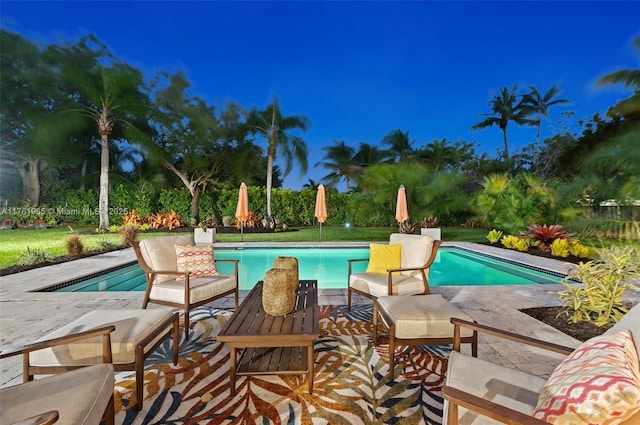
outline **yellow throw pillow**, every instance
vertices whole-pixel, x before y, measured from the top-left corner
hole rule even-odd
[[[381,273],[386,274],[388,269],[399,269],[401,266],[401,244],[370,244],[370,256],[368,266],[366,270],[367,273]],[[393,274],[400,274],[397,272]]]
[[[183,273],[190,273],[190,279],[202,277],[218,275],[214,260],[213,245],[189,245],[183,246],[179,245],[175,245],[177,260],[177,271]],[[181,274],[176,277],[176,280],[184,280],[186,276]]]

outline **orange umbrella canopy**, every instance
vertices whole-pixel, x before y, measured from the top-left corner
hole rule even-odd
[[[325,189],[322,184],[318,186],[318,190],[316,198],[315,212],[315,216],[320,223],[325,223],[327,216],[326,206],[325,193]]]
[[[248,197],[247,188],[245,183],[241,183],[239,191],[237,207],[236,211],[235,216],[239,221],[243,223],[246,222],[249,216],[248,207]]]
[[[396,213],[396,220],[401,223],[409,219],[406,196],[406,192],[404,186],[400,185],[398,192],[397,198]]]

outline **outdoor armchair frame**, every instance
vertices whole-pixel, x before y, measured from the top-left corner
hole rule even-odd
[[[420,294],[430,294],[427,271],[433,264],[436,258],[438,250],[442,243],[442,240],[434,240],[433,243],[431,253],[426,263],[422,266],[409,268],[387,269],[387,295],[393,295],[394,284],[393,279],[394,273],[399,273],[405,271],[419,271],[424,288]],[[356,293],[370,299],[375,300],[377,297],[369,293],[352,287],[349,281],[348,290],[348,309],[351,309],[352,299],[352,294]],[[353,273],[352,272],[353,263],[369,261],[371,259],[368,258],[364,259],[348,259],[348,278],[350,281],[350,277]]]
[[[115,330],[115,326],[109,325],[90,330],[60,337],[36,342],[8,348],[0,350],[0,359],[21,355],[23,356],[23,369],[28,371],[29,361],[29,354],[35,351],[69,344],[87,339],[101,336],[103,339],[103,362],[109,366],[109,373],[113,377],[112,355],[110,334]],[[56,410],[52,410],[47,406],[43,406],[43,412],[39,413],[31,411],[25,411],[25,418],[17,423],[52,423],[53,417],[57,421],[59,414],[61,417],[64,405],[59,406],[55,406]],[[104,408],[102,415],[107,425],[114,425],[115,406],[114,401],[113,387],[112,386],[110,397],[108,402]],[[23,379],[24,383],[16,386],[23,385],[28,385],[35,387],[50,379],[63,379],[65,374],[63,373],[52,378],[45,378],[40,380],[30,381],[29,374],[23,373]],[[87,371],[92,368],[104,368],[106,365],[92,365],[83,367]],[[68,396],[73,394],[67,394],[65,400],[73,404],[74,400],[68,399]],[[99,394],[96,393],[94,403],[98,401]],[[1,390],[11,391],[12,387],[8,387]],[[45,422],[37,422],[43,418]],[[79,391],[84,390],[80,387]],[[79,371],[75,374],[83,372]]]
[[[458,425],[458,406],[468,409],[482,415],[507,424],[520,425],[537,425],[548,424],[546,422],[486,399],[450,386],[445,385],[442,390],[443,397],[448,401],[447,425]],[[573,352],[574,348],[560,345],[529,337],[504,330],[456,318],[451,318],[451,322],[454,326],[454,336],[453,349],[459,352],[461,341],[460,333],[461,327],[468,328],[474,331],[554,352],[567,355]]]

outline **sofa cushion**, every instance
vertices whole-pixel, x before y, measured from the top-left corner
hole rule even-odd
[[[114,393],[114,369],[112,364],[100,364],[82,368],[17,385],[0,389],[0,400],[2,400],[2,409],[0,409],[0,424],[14,423],[36,414],[48,411],[58,411],[60,416],[56,424],[70,424],[79,425],[100,423],[109,402]]]
[[[447,385],[525,414],[530,415],[534,410],[539,393],[545,383],[545,379],[522,371],[501,365],[479,358],[452,351],[449,357],[446,384]],[[460,424],[500,425],[497,421],[460,407],[459,412]],[[449,424],[448,413],[449,402],[445,400],[443,410],[443,424]]]
[[[533,416],[551,423],[560,424],[585,424],[598,423],[610,425],[619,424],[631,417],[640,410],[640,366],[631,331],[623,330],[595,337],[585,342],[555,368],[541,392]]]
[[[395,326],[395,337],[408,339],[423,338],[452,338],[454,333],[454,325],[450,322],[453,317],[470,321],[474,321],[472,317],[447,300],[439,294],[419,295],[406,297],[392,296],[384,296],[376,298],[378,307],[392,322]],[[466,328],[461,328],[461,337],[473,337],[473,330]]]
[[[402,246],[399,244],[370,244],[370,256],[368,266],[366,270],[367,273],[380,273],[387,274],[387,269],[399,269],[401,266],[401,252]],[[398,272],[393,274],[399,274]]]
[[[157,342],[165,336],[161,331],[167,328],[160,328],[161,324],[167,321],[174,313],[172,308],[155,308],[151,309],[103,310],[94,310],[60,328],[48,334],[39,340],[45,340],[65,336],[70,334],[93,329],[101,326],[114,325],[115,329],[111,334],[112,364],[124,364],[136,362],[136,348],[140,343],[155,333],[156,337],[151,340],[143,347],[146,353]],[[36,351],[30,354],[30,360],[32,365],[41,367],[63,365],[74,366],[101,363],[103,359],[103,337],[95,337],[76,342]]]
[[[388,274],[374,273],[358,273],[349,275],[349,287],[371,295],[377,297],[389,295],[413,295],[425,293],[425,285],[421,278],[417,278],[403,275],[392,275],[393,289],[392,294],[388,294]]]
[[[147,238],[140,241],[140,248],[142,256],[151,269],[161,271],[177,271],[177,258],[175,245],[193,245],[193,235],[180,235],[178,236],[167,236]],[[166,275],[158,274],[155,278],[155,283],[176,279],[176,274]]]
[[[189,273],[191,278],[198,278],[219,275],[214,260],[213,245],[175,245],[177,260],[177,271],[181,273]],[[175,280],[185,280],[185,274],[178,274]]]
[[[430,236],[413,235],[407,234],[395,233],[390,236],[390,244],[401,244],[402,248],[401,253],[401,268],[411,268],[424,266],[430,258],[433,247],[434,238]],[[421,271],[403,271],[402,274],[413,276],[419,276]]]

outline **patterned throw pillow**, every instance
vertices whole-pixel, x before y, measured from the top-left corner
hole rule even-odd
[[[615,425],[624,421],[640,411],[640,366],[631,331],[624,330],[595,337],[585,342],[555,368],[540,394],[537,406],[533,416],[553,424],[598,424]]]
[[[190,279],[201,277],[219,275],[215,265],[212,245],[175,245],[177,260],[177,271],[183,273],[190,273]],[[186,276],[182,274],[176,277],[176,280],[184,280]]]
[[[370,244],[370,256],[368,266],[366,270],[367,273],[387,273],[387,269],[399,269],[401,266],[401,244]],[[397,272],[393,274],[400,274]]]

